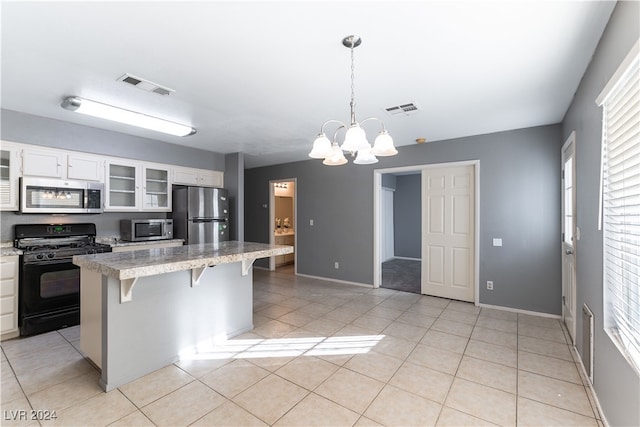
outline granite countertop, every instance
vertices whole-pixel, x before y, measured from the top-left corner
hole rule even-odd
[[[15,248],[12,241],[4,241],[0,242],[0,256],[4,257],[7,256],[18,256],[23,254],[22,250]]]
[[[129,246],[140,245],[149,245],[153,244],[164,243],[179,242],[184,243],[184,239],[163,239],[144,241],[137,241],[133,242],[120,240],[120,237],[114,236],[96,236],[96,242],[109,245],[113,247]]]
[[[293,247],[285,245],[276,245],[248,242],[229,241],[216,244],[201,244],[125,252],[74,256],[73,263],[83,268],[111,277],[121,280],[129,279],[197,268],[201,268],[213,265],[243,261],[252,261],[256,259],[293,253]]]

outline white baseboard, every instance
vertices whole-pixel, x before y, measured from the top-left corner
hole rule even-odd
[[[527,310],[520,309],[501,306],[491,305],[482,303],[478,303],[477,306],[481,307],[494,309],[530,315],[544,317],[556,319],[562,319],[562,315],[555,315],[547,313],[531,311]]]
[[[336,279],[318,276],[304,274],[296,273],[297,276],[300,276],[315,279],[338,283],[357,286],[370,288],[374,288],[372,284],[368,284],[356,282],[347,281]]]
[[[569,346],[574,353],[574,359],[577,359],[579,363],[577,363],[579,366],[581,371],[581,378],[585,383],[585,379],[592,396],[601,420],[605,427],[609,427],[609,423],[607,421],[595,391],[593,385],[590,381],[582,360],[578,351],[575,346]]]
[[[390,259],[412,260],[410,261],[422,261],[421,258],[406,257],[398,256],[394,256]]]

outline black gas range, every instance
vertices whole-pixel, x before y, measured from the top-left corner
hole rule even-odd
[[[20,257],[19,309],[20,334],[24,336],[37,334],[79,324],[80,269],[72,263],[72,256],[77,255],[111,252],[111,246],[95,242],[96,228],[93,223],[78,223],[76,224],[20,224],[14,226],[14,246],[24,252]]]

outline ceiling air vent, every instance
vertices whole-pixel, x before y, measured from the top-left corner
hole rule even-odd
[[[155,93],[162,95],[168,95],[175,91],[174,89],[168,88],[144,79],[129,74],[125,74],[117,79],[118,80],[128,84],[132,85],[142,90]]]
[[[392,116],[403,115],[412,115],[418,113],[418,106],[414,103],[409,103],[407,104],[403,104],[386,108],[384,109],[388,114]]]

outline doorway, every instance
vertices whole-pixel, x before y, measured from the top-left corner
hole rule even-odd
[[[420,171],[411,171],[383,175],[382,195],[382,224],[383,232],[381,244],[382,266],[382,279],[380,287],[418,294],[421,293],[421,193],[421,176]]]
[[[464,180],[467,193],[465,196],[454,192],[449,199],[449,203],[457,203],[460,208],[448,213],[455,215],[449,219],[457,222],[454,237],[461,233],[460,223],[462,213],[466,211],[467,219],[465,233],[468,237],[465,248],[451,246],[446,250],[453,251],[454,257],[450,259],[449,265],[440,263],[441,272],[448,271],[455,274],[450,275],[454,284],[453,289],[457,292],[462,288],[466,288],[466,295],[441,295],[448,298],[471,301],[478,305],[479,294],[478,289],[479,265],[478,255],[479,239],[479,204],[480,200],[479,187],[479,161],[478,160],[455,162],[441,164],[412,166],[384,169],[374,171],[374,262],[373,283],[374,287],[381,287],[382,279],[385,227],[388,227],[389,218],[385,218],[383,204],[384,197],[382,183],[387,174],[427,174],[431,171],[437,171],[441,172],[448,169],[461,167],[464,172],[461,176],[457,171],[450,172],[450,180],[459,188]],[[422,263],[426,263],[428,253],[425,247],[428,243],[423,221],[420,236],[420,251],[419,258]],[[421,280],[420,293],[430,295],[437,295],[432,289],[425,289],[422,285],[431,272],[427,268],[421,267]],[[419,196],[421,205],[421,218],[425,219],[425,200],[429,191],[422,183],[422,189]],[[464,274],[460,274],[454,264],[465,262]],[[432,250],[431,261],[432,265],[437,260],[435,250]],[[464,198],[467,202],[463,209],[461,203]]]
[[[575,215],[576,200],[575,177],[575,130],[569,137],[562,148],[562,173],[561,177],[562,193],[562,287],[563,291],[562,302],[562,316],[573,343],[575,345],[576,321],[576,266],[575,257],[577,237]]]
[[[295,248],[297,247],[296,241],[297,237],[296,228],[297,223],[296,218],[296,193],[297,187],[295,178],[270,181],[270,224],[269,231],[271,244],[289,245],[294,247],[294,252],[290,254],[270,257],[269,266],[269,270],[273,271],[277,269],[285,269],[296,272],[295,264],[296,256]]]

